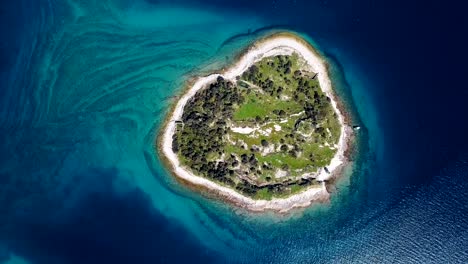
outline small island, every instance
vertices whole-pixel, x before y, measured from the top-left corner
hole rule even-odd
[[[168,117],[159,138],[158,150],[175,176],[190,184],[219,195],[232,203],[253,211],[270,210],[284,212],[297,207],[305,207],[315,201],[325,201],[330,198],[324,183],[335,175],[346,162],[345,152],[351,130],[338,106],[336,96],[333,91],[325,62],[309,44],[297,36],[290,33],[280,33],[263,39],[253,44],[234,66],[222,72],[197,79],[180,98]]]

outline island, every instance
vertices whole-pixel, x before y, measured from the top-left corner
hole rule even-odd
[[[251,211],[274,211],[285,212],[297,207],[305,207],[316,201],[326,201],[330,198],[325,183],[338,174],[349,159],[345,155],[352,130],[342,112],[342,106],[333,90],[326,62],[312,46],[303,39],[293,33],[279,33],[261,39],[249,47],[233,66],[220,72],[199,78],[192,82],[171,110],[163,126],[158,142],[159,153],[169,169],[178,179],[205,192],[218,195],[228,201]]]

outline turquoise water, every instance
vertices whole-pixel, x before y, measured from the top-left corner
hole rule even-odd
[[[281,263],[348,262],[458,262],[468,259],[467,251],[454,249],[466,248],[467,221],[451,214],[462,214],[466,198],[462,177],[467,171],[466,163],[452,159],[444,170],[433,172],[440,177],[426,185],[406,184],[417,171],[408,153],[395,145],[396,132],[388,128],[397,121],[389,121],[385,96],[379,93],[385,85],[368,55],[355,53],[336,29],[344,21],[333,22],[333,7],[311,4],[310,14],[315,15],[308,23],[321,21],[331,27],[308,31],[298,26],[277,26],[296,20],[293,13],[275,19],[250,10],[174,1],[168,3],[137,1],[69,1],[38,1],[21,13],[18,37],[20,45],[2,77],[1,132],[1,178],[0,262],[14,263],[140,263],[196,261]],[[337,91],[346,103],[355,123],[363,127],[357,138],[357,150],[352,171],[340,181],[330,203],[318,205],[282,217],[272,214],[251,214],[205,197],[182,186],[171,177],[162,165],[154,149],[155,139],[170,105],[189,79],[227,66],[243,49],[258,38],[284,29],[293,30],[317,46],[328,58]],[[271,13],[278,13],[275,1]]]

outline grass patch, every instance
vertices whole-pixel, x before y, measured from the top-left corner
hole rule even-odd
[[[264,200],[271,200],[273,197],[273,193],[266,188],[263,188],[256,192],[254,199]]]

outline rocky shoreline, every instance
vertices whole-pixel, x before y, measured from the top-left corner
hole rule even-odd
[[[305,41],[292,33],[279,33],[260,40],[250,46],[234,65],[219,73],[212,74],[208,76],[199,78],[194,81],[180,98],[169,114],[158,137],[158,152],[170,171],[181,181],[193,187],[198,188],[220,197],[229,202],[250,211],[275,211],[283,213],[295,208],[306,207],[315,202],[328,201],[330,196],[326,187],[326,181],[337,177],[349,160],[345,155],[353,132],[343,112],[343,105],[339,104],[337,97],[333,91],[326,61],[322,59],[316,50]],[[265,57],[290,54],[294,52],[298,53],[307,63],[311,71],[318,73],[320,86],[324,93],[331,98],[331,102],[338,116],[342,129],[337,152],[328,166],[318,172],[317,178],[321,183],[320,187],[314,186],[301,192],[285,198],[274,198],[270,200],[256,200],[241,194],[233,189],[196,175],[188,168],[181,166],[176,154],[172,150],[172,136],[175,130],[175,123],[182,115],[185,104],[196,92],[215,80],[220,76],[227,79],[233,80],[254,63]]]

